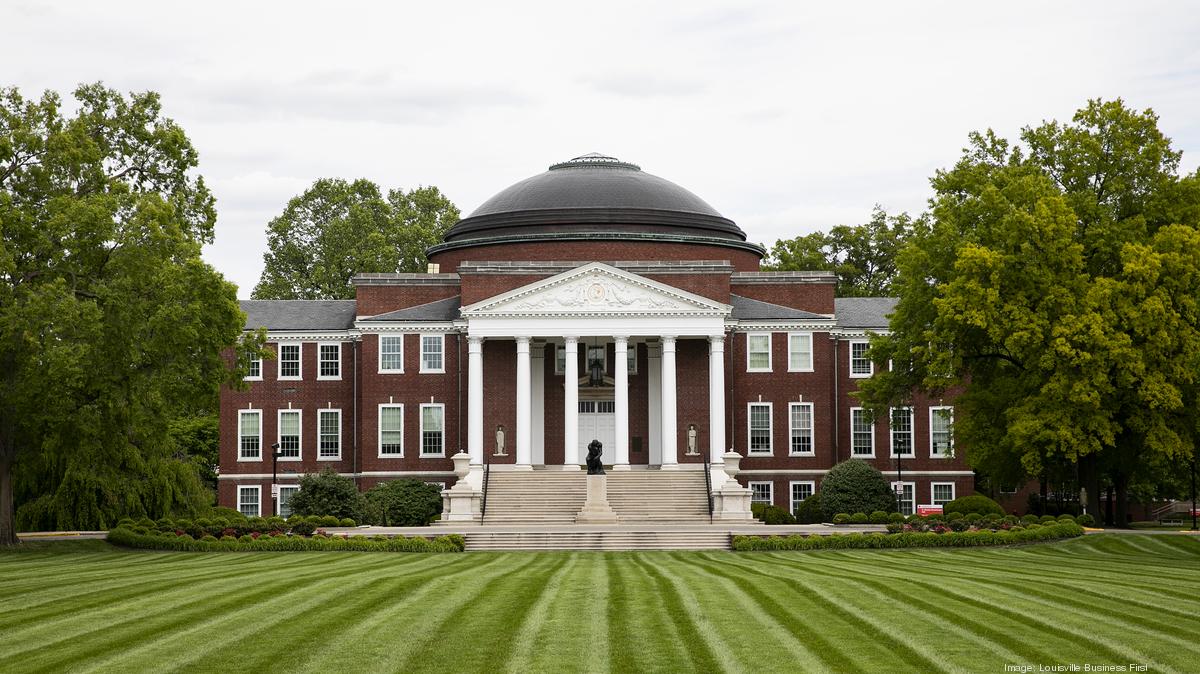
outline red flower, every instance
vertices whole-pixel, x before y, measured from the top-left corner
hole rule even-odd
[[[259,538],[261,534],[260,533],[256,531],[257,532],[253,532],[250,534],[253,539],[257,539]]]

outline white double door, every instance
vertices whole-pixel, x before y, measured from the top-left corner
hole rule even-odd
[[[615,461],[615,436],[616,432],[615,415],[615,402],[611,400],[587,400],[579,402],[578,429],[579,456],[582,464],[586,461],[588,445],[594,440],[599,440],[603,447],[602,460],[605,465],[612,465]]]

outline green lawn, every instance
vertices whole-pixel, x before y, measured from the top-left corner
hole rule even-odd
[[[1004,663],[1032,665],[1145,663],[1154,671],[1198,671],[1200,650],[1200,538],[1158,535],[1095,535],[1067,542],[1006,549],[757,553],[486,553],[428,555],[384,553],[161,553],[118,550],[98,541],[32,544],[23,552],[0,554],[0,671],[405,671],[785,671],[1004,672]]]

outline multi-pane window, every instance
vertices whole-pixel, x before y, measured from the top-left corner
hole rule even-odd
[[[379,372],[384,373],[398,373],[403,372],[403,335],[381,335],[379,339]]]
[[[403,405],[397,404],[384,404],[379,406],[379,452],[381,456],[403,456]]]
[[[911,482],[892,482],[893,491],[899,503],[900,512],[905,515],[912,515],[915,511],[915,484]]]
[[[261,410],[239,410],[238,432],[239,460],[261,460]]]
[[[340,379],[341,349],[340,343],[323,343],[318,345],[319,357],[319,362],[318,379]]]
[[[444,372],[444,344],[443,335],[421,335],[421,364],[420,371],[426,373],[440,373]]]
[[[790,451],[792,455],[813,454],[813,403],[789,403],[790,436]]]
[[[318,413],[318,459],[339,459],[341,454],[341,409],[320,409]]]
[[[869,342],[865,341],[852,341],[850,344],[850,377],[865,377],[873,375],[873,362],[866,356],[869,348]]]
[[[444,456],[445,452],[444,423],[444,406],[440,404],[423,404],[421,408],[421,456]]]
[[[299,459],[301,455],[301,412],[297,410],[280,410],[278,419],[279,427],[279,453],[281,459]]]
[[[248,369],[245,378],[247,380],[262,380],[262,358],[254,358],[249,361]]]
[[[771,333],[752,333],[747,335],[747,371],[771,371]]]
[[[751,491],[751,503],[773,504],[773,482],[749,482],[748,485]]]
[[[874,439],[873,424],[868,411],[862,408],[850,408],[851,424],[851,440],[852,456],[874,457]]]
[[[815,486],[813,481],[805,481],[801,482],[791,482],[791,512],[795,515],[798,510],[800,505],[804,500],[813,495]]]
[[[256,486],[238,486],[238,510],[244,515],[248,517],[256,517],[260,515],[260,487]]]
[[[908,407],[891,408],[891,450],[892,456],[914,456],[914,448],[913,409]]]
[[[637,374],[637,344],[629,344],[627,348],[627,370],[628,374]]]
[[[301,379],[301,344],[297,343],[279,344],[279,379]]]
[[[771,415],[772,407],[770,403],[751,403],[748,407],[749,452],[753,454],[769,454],[772,450],[772,432]]]
[[[279,516],[286,518],[292,514],[292,510],[289,503],[292,496],[300,490],[300,486],[286,485],[279,486],[278,505],[278,512]]]
[[[792,333],[788,335],[789,355],[789,362],[788,367],[789,371],[799,371],[804,372],[813,370],[812,333]]]
[[[567,351],[565,346],[556,346],[554,350],[555,352],[555,359],[554,370],[555,374],[565,374],[566,356]]]
[[[931,486],[932,491],[931,495],[933,505],[944,505],[955,499],[955,483],[933,483]]]
[[[952,433],[953,407],[930,407],[930,457],[947,457],[953,455]]]

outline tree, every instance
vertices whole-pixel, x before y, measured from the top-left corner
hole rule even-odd
[[[832,521],[834,516],[841,513],[852,514],[860,512],[869,514],[875,511],[893,512],[897,510],[896,496],[883,474],[875,467],[860,459],[849,459],[834,466],[823,478],[820,485],[820,504],[825,516],[825,521]]]
[[[290,200],[282,213],[268,225],[268,251],[264,256],[264,268],[260,281],[253,291],[254,299],[352,299],[355,295],[351,279],[355,274],[371,272],[423,272],[426,268],[425,248],[441,241],[444,234],[459,218],[459,210],[435,187],[421,187],[407,192],[392,190],[385,199],[376,183],[366,180],[319,179],[302,194]]]
[[[838,277],[836,293],[839,297],[889,296],[893,294],[893,282],[897,273],[896,258],[914,226],[913,220],[906,214],[890,216],[878,205],[868,223],[854,226],[839,225],[834,227],[827,233],[817,232],[786,240],[779,240],[772,246],[764,263],[764,269],[776,271],[832,271]]]
[[[405,479],[381,483],[366,492],[365,497],[373,512],[377,512],[379,516],[378,524],[385,526],[424,526],[429,524],[442,508],[441,490],[439,486],[412,479]]]
[[[1155,467],[1178,465],[1190,459],[1198,437],[1197,388],[1200,360],[1200,174],[1177,176],[1179,157],[1158,129],[1155,113],[1130,111],[1121,101],[1094,101],[1076,113],[1071,124],[1047,123],[1022,130],[1023,146],[1015,146],[991,132],[973,134],[959,163],[933,177],[932,217],[920,223],[899,259],[899,301],[889,334],[872,340],[872,357],[892,360],[894,367],[861,384],[862,398],[877,411],[910,397],[915,386],[934,393],[962,385],[957,401],[955,433],[966,448],[968,462],[988,473],[1040,475],[1064,462],[1075,466],[1093,509],[1098,503],[1102,475],[1112,482],[1117,494],[1117,520],[1123,524],[1129,484]]]
[[[363,497],[352,478],[340,475],[333,469],[327,467],[318,474],[305,474],[299,481],[300,489],[289,498],[288,505],[293,514],[307,516],[315,515],[320,516],[330,515],[340,519],[344,518],[359,519],[363,509]]]
[[[16,544],[14,517],[17,503],[23,524],[61,528],[106,528],[122,516],[159,518],[209,507],[210,498],[193,463],[173,456],[168,422],[181,410],[201,407],[214,400],[220,383],[238,380],[261,343],[256,339],[244,344],[232,368],[221,351],[239,340],[243,325],[234,287],[201,260],[201,246],[213,239],[214,199],[195,170],[198,155],[181,128],[161,114],[160,98],[153,92],[124,96],[97,83],[76,88],[77,114],[64,116],[59,95],[48,91],[38,100],[27,100],[14,88],[0,93],[0,545]]]

